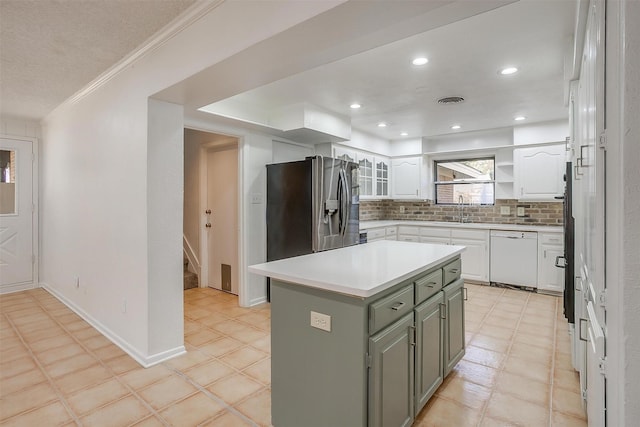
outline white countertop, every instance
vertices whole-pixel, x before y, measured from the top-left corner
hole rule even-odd
[[[427,270],[444,261],[453,258],[465,250],[465,246],[443,245],[397,241],[379,241],[362,245],[358,245],[249,266],[249,272],[256,274],[313,288],[364,298],[385,290],[409,278]]]
[[[428,226],[435,227],[458,228],[494,230],[534,231],[541,232],[551,232],[560,233],[564,230],[562,226],[546,226],[530,225],[508,224],[482,223],[439,222],[435,221],[422,221],[400,220],[377,220],[375,221],[360,221],[359,229],[363,230],[380,227],[404,225],[407,226]]]

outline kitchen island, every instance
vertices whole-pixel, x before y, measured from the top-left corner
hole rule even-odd
[[[381,241],[250,266],[248,271],[271,278],[272,406],[272,424],[277,427],[298,426],[396,426],[411,425],[416,415],[464,354],[464,304],[460,257],[465,248],[460,246],[391,241]]]

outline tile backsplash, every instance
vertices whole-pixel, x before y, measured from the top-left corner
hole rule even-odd
[[[520,202],[514,199],[496,200],[496,204],[492,206],[464,205],[464,215],[471,223],[517,224],[559,226],[563,224],[563,204],[559,202]],[[455,205],[435,205],[432,200],[418,201],[370,200],[360,200],[360,221],[377,220],[413,220],[459,222],[459,207]],[[523,207],[525,216],[517,217],[517,207]],[[501,214],[501,207],[509,207],[510,214]]]

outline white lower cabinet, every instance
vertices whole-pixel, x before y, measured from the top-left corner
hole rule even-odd
[[[397,240],[402,241],[420,242],[419,231],[421,227],[415,226],[407,226],[399,225],[398,228],[398,235]]]
[[[367,242],[373,242],[379,240],[397,240],[397,227],[393,226],[383,227],[373,228],[367,229]]]
[[[368,229],[368,242],[385,239],[437,244],[447,244],[465,246],[466,250],[461,254],[462,264],[462,277],[467,280],[482,282],[489,282],[490,251],[489,246],[489,230],[454,227],[445,227],[401,225],[397,227],[383,227]],[[537,288],[542,291],[560,293],[564,292],[564,270],[556,266],[556,258],[564,255],[562,232],[539,232],[538,237],[537,266]]]
[[[488,273],[489,257],[488,245],[486,240],[475,240],[456,238],[451,238],[451,244],[454,245],[466,246],[466,250],[461,254],[463,271],[462,272],[462,276],[466,279],[485,282],[489,281]]]
[[[564,292],[564,269],[556,266],[556,259],[564,257],[563,237],[561,233],[539,233],[538,244],[538,290],[543,291],[558,293]],[[558,260],[558,265],[563,265],[562,261]]]
[[[484,230],[438,227],[408,226],[398,226],[398,240],[411,241],[416,241],[424,243],[441,244],[448,244],[466,246],[466,250],[461,254],[462,262],[462,276],[464,279],[484,282],[489,282],[489,252],[488,248],[489,240],[489,230]]]
[[[394,227],[386,227],[385,230],[385,239],[388,240],[397,240],[397,227],[393,226]]]
[[[385,238],[385,230],[384,226],[379,228],[375,228],[369,229],[367,231],[367,242],[373,242],[379,240],[384,240]]]
[[[450,244],[451,236],[451,229],[447,228],[439,227],[420,227],[420,242],[426,243],[443,244]]]

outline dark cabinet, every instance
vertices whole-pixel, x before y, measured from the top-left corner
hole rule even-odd
[[[369,354],[371,358],[371,364],[369,372],[369,426],[381,427],[392,426],[410,426],[414,419],[414,349],[414,324],[413,313],[410,313],[395,323],[369,339]]]
[[[445,363],[444,375],[446,376],[460,359],[464,356],[465,350],[464,300],[464,283],[462,279],[458,279],[457,281],[443,288],[445,309],[444,322],[444,359]]]
[[[415,359],[415,411],[417,415],[444,380],[443,353],[442,349],[443,341],[444,324],[442,320],[444,309],[444,300],[442,291],[418,306],[415,310],[416,338]]]

